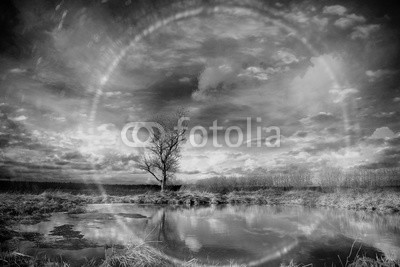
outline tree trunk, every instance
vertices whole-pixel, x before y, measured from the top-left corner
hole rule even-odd
[[[164,192],[166,186],[167,176],[166,172],[163,172],[163,177],[160,179],[162,179],[161,182],[161,192]]]
[[[162,178],[161,185],[161,192],[165,191],[164,190],[165,184],[165,180],[166,179]]]

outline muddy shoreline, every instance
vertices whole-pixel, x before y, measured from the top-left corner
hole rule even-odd
[[[312,190],[292,190],[266,189],[255,191],[236,191],[225,194],[194,191],[181,191],[151,192],[143,194],[121,196],[105,195],[76,195],[58,191],[39,194],[0,193],[0,226],[11,225],[15,223],[32,224],[45,220],[55,212],[66,212],[70,214],[85,213],[85,205],[90,204],[119,203],[152,204],[194,206],[228,204],[284,205],[297,205],[315,207],[327,207],[375,212],[382,214],[389,214],[400,213],[400,191],[396,189],[342,189],[331,192],[324,192]]]

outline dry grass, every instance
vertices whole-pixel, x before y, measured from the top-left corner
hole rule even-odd
[[[101,266],[104,267],[124,267],[133,266],[137,267],[154,266],[175,266],[164,259],[158,250],[144,243],[139,244],[132,244],[122,251],[114,251],[111,256],[108,257]]]
[[[378,258],[374,259],[363,256],[357,256],[355,260],[347,265],[349,267],[396,267],[400,266],[400,261],[396,260],[392,260],[383,258]]]
[[[51,261],[50,259],[40,259],[33,257],[20,253],[13,251],[15,252],[2,252],[0,255],[0,266],[9,267],[17,267],[15,266],[22,267],[67,267],[71,266],[68,263],[60,261],[60,262]],[[94,267],[94,265],[85,265],[81,267]]]
[[[9,266],[29,266],[33,265],[35,259],[31,257],[17,252],[3,252],[1,253],[0,254],[0,266],[8,267]]]
[[[167,267],[171,266],[182,267],[199,267],[220,266],[239,267],[243,267],[246,265],[235,263],[233,260],[227,264],[223,264],[216,262],[211,262],[207,264],[202,263],[197,259],[193,259],[186,261],[182,261],[168,256],[163,253],[157,249],[152,247],[148,243],[144,242],[139,244],[132,244],[123,251],[116,251],[109,257],[105,260],[101,267],[153,267],[163,266]]]
[[[352,261],[343,263],[336,267],[396,267],[400,266],[400,262],[399,261],[382,258],[378,258],[374,259],[368,257],[362,256],[356,256],[356,258]],[[297,264],[292,261],[288,264],[281,264],[281,267],[311,267],[314,265],[310,264],[306,265],[301,265]]]
[[[394,189],[369,189],[361,188],[359,189],[338,189],[334,191],[336,192],[321,194],[318,198],[316,204],[318,206],[328,206],[338,208],[352,209],[359,210],[365,210],[374,211],[382,213],[394,213],[400,211],[400,194],[398,190]]]
[[[170,260],[159,251],[145,243],[132,245],[121,251],[116,251],[104,261],[100,263],[100,267],[152,267],[162,266],[193,267],[200,267],[209,266],[200,263],[197,259],[184,262],[176,262]],[[3,253],[0,254],[0,265],[6,267],[12,267],[17,266],[26,267],[30,266],[41,267],[69,267],[70,265],[65,262],[55,262],[48,259],[44,259],[40,260],[36,258],[16,252]],[[394,260],[378,257],[375,259],[357,255],[354,260],[350,261],[347,260],[337,267],[396,267],[400,266],[400,262],[398,260]],[[300,265],[292,261],[288,264],[281,264],[280,267],[312,267],[312,264]],[[94,260],[89,260],[81,267],[92,267],[99,266]],[[240,265],[231,262],[229,266],[235,267]],[[219,266],[216,264],[212,266]]]
[[[0,252],[0,266],[9,267],[70,267],[70,264],[61,260],[57,261],[52,260],[46,257],[41,259],[27,255],[15,251],[11,252]],[[88,260],[80,267],[98,267],[99,264],[94,260]]]

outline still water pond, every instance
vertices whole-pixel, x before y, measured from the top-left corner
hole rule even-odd
[[[312,263],[316,266],[341,265],[340,261],[346,262],[347,257],[352,257],[358,253],[373,257],[377,254],[400,260],[400,216],[382,216],[360,212],[334,209],[295,207],[245,206],[224,206],[191,208],[193,209],[125,204],[102,204],[89,206],[88,213],[76,215],[56,213],[49,220],[33,225],[20,225],[16,230],[43,234],[39,237],[21,244],[19,249],[26,253],[37,256],[58,257],[70,262],[75,266],[79,266],[88,259],[104,259],[110,252],[109,246],[121,247],[131,242],[146,239],[150,244],[159,248],[169,257],[180,260],[198,259],[200,263],[211,264],[228,264],[232,262],[258,266],[279,266],[280,262]]]

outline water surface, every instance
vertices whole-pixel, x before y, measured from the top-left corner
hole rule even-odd
[[[32,255],[46,255],[50,257],[60,257],[79,267],[86,259],[94,258],[100,260],[110,253],[110,247],[114,246],[118,248],[129,243],[145,239],[151,245],[159,248],[170,258],[183,261],[195,258],[206,264],[228,264],[232,262],[263,266],[275,266],[282,262],[312,263],[316,266],[335,264],[339,265],[357,254],[373,257],[380,255],[395,259],[400,259],[400,216],[391,215],[385,216],[337,209],[269,206],[222,206],[193,208],[150,206],[127,204],[100,204],[90,206],[87,214],[71,215],[56,212],[49,220],[33,225],[19,225],[18,231],[43,233],[42,240],[24,243],[20,249]]]

